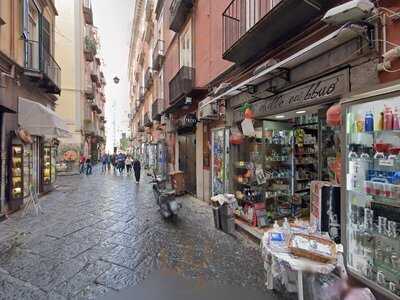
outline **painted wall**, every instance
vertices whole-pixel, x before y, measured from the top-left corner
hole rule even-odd
[[[227,69],[234,64],[222,59],[222,38],[223,34],[222,27],[222,14],[231,1],[229,0],[221,0],[217,1],[209,0],[196,1],[196,5],[193,11],[194,27],[193,44],[194,42],[194,59],[196,70],[195,87],[204,87]]]

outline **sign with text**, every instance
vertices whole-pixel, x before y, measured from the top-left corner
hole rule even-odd
[[[259,118],[296,109],[301,107],[305,107],[322,103],[322,102],[336,98],[348,92],[348,76],[344,71],[330,76],[325,77],[289,90],[265,99],[252,103],[252,108],[255,118]],[[238,110],[234,114],[234,120],[239,121],[243,119],[243,113]]]

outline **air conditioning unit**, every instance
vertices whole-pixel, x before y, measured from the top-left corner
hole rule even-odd
[[[325,23],[332,24],[344,24],[348,22],[355,22],[364,20],[369,17],[374,13],[375,9],[375,5],[369,0],[353,0],[340,5],[335,7],[327,11],[326,15],[322,19]]]
[[[214,120],[219,119],[219,107],[217,102],[216,101],[212,102],[210,102],[211,98],[207,96],[207,98],[199,103],[198,118],[200,120]],[[211,103],[206,103],[209,102]]]

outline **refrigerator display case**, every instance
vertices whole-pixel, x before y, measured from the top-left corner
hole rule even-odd
[[[400,293],[400,109],[400,101],[397,97],[358,102],[345,104],[346,120],[346,146],[345,158],[346,186],[345,193],[346,245],[346,255],[347,267],[352,274],[368,285],[393,299],[399,299]]]
[[[11,153],[10,176],[11,181],[10,188],[10,197],[11,202],[10,204],[12,210],[13,207],[17,207],[22,204],[23,199],[24,195],[24,190],[23,157],[24,153],[22,145],[13,144],[11,147]]]
[[[55,176],[55,162],[52,158],[54,153],[52,147],[48,144],[44,144],[42,150],[42,191],[47,192],[53,182],[51,178]]]

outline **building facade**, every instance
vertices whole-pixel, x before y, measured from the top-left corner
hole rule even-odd
[[[255,226],[263,226],[261,220],[273,221],[280,217],[310,215],[311,181],[322,181],[339,186],[342,192],[341,235],[349,268],[354,276],[384,295],[394,299],[394,292],[362,274],[362,266],[368,259],[356,253],[352,247],[360,247],[348,234],[353,226],[347,210],[348,203],[360,203],[359,196],[353,196],[349,182],[355,165],[349,166],[346,155],[355,144],[367,143],[365,139],[357,137],[351,146],[348,126],[358,121],[358,131],[363,132],[365,115],[374,117],[376,127],[371,132],[378,131],[384,111],[389,118],[396,109],[396,91],[399,78],[399,1],[352,1],[338,0],[320,1],[266,0],[196,1],[182,0],[137,1],[133,19],[130,64],[132,145],[146,162],[145,166],[152,167],[152,143],[163,141],[166,155],[156,155],[167,162],[167,173],[178,171],[184,172],[186,191],[208,202],[213,195],[225,193],[236,194],[241,208],[241,217]],[[355,112],[349,102],[356,98],[362,110]],[[290,168],[278,164],[289,157],[294,157]],[[365,110],[368,99],[376,99],[376,107]],[[363,209],[374,205],[368,195],[362,199],[368,204]],[[283,150],[284,141],[294,147],[291,152]],[[374,264],[373,272],[383,272]],[[151,72],[152,85],[147,84]],[[377,101],[391,97],[390,101]]]
[[[68,134],[65,123],[54,114],[57,98],[61,91],[61,70],[55,58],[55,22],[57,11],[54,2],[49,0],[39,1],[26,0],[22,1],[6,1],[0,3],[0,72],[1,77],[0,92],[1,122],[1,195],[0,208],[3,213],[17,209],[23,204],[24,199],[33,192],[40,193],[49,191],[56,179],[55,166],[55,158],[58,138]]]
[[[59,32],[56,36],[56,42],[57,56],[62,63],[63,74],[61,85],[62,93],[59,98],[56,110],[58,115],[67,121],[72,137],[61,139],[59,151],[59,161],[68,160],[70,151],[87,156],[91,155],[94,160],[98,160],[101,153],[104,149],[105,141],[105,117],[104,108],[106,99],[104,91],[105,79],[101,67],[102,61],[98,53],[100,40],[93,19],[92,3],[88,0],[78,1],[57,1],[60,13],[57,19],[56,24]],[[72,166],[76,169],[79,155],[75,155],[75,162]]]

